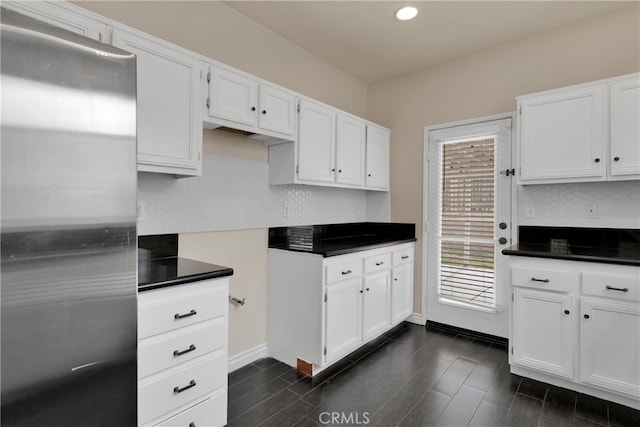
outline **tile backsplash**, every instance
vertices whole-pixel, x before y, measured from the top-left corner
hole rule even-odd
[[[569,226],[586,227],[621,228],[640,228],[640,181],[620,181],[618,182],[605,182],[537,185],[519,186],[517,190],[518,206],[517,217],[519,225]]]
[[[279,226],[370,221],[389,221],[389,194],[385,193],[336,188],[295,185],[269,186],[268,181],[268,163],[214,155],[205,155],[203,159],[203,176],[177,179],[169,175],[146,173],[138,173],[138,203],[141,211],[138,220],[138,233],[142,235],[153,234],[198,232],[266,228]]]

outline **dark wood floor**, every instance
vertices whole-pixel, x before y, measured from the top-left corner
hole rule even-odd
[[[270,358],[260,360],[231,373],[229,379],[228,425],[241,427],[276,426],[368,425],[385,427],[398,426],[518,426],[640,426],[640,412],[620,405],[510,374],[506,345],[431,326],[425,327],[405,323],[350,355],[329,371],[314,379],[297,373],[294,369]]]

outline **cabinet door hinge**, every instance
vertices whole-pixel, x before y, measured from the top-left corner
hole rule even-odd
[[[210,83],[211,81],[211,75],[210,71],[208,72],[207,73],[207,82]]]
[[[514,348],[512,345],[511,349],[511,353],[513,356],[514,352]]]
[[[299,165],[296,165],[296,174],[299,174]]]
[[[514,295],[512,292],[511,299],[513,303],[514,300]]]
[[[324,302],[327,302],[327,295],[325,292],[324,298]]]
[[[300,111],[300,105],[298,102],[297,107],[297,109],[296,107],[298,114]]]
[[[521,116],[522,112],[522,106],[520,106],[519,109],[519,113]]]
[[[206,102],[206,107],[209,108],[210,106],[210,99],[211,98],[207,97]]]
[[[326,345],[324,348],[324,352],[323,352],[326,357],[327,352]]]

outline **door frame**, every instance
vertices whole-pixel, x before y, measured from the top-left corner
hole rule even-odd
[[[423,140],[423,153],[422,162],[423,168],[422,197],[423,201],[422,212],[422,225],[421,296],[421,323],[426,325],[428,318],[428,290],[427,286],[428,272],[428,243],[427,239],[429,214],[429,197],[425,196],[429,186],[428,152],[429,136],[430,132],[452,127],[476,124],[493,121],[507,119],[511,119],[511,164],[516,169],[516,173],[520,172],[517,162],[518,156],[518,145],[516,142],[517,132],[516,111],[504,113],[445,123],[424,127]],[[511,245],[517,244],[517,229],[518,225],[517,208],[517,182],[513,182],[511,189]]]

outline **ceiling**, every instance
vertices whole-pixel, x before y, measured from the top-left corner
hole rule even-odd
[[[225,1],[227,5],[353,76],[367,83],[374,83],[387,78],[412,72],[461,56],[596,16],[637,2],[617,1],[368,1]],[[419,15],[411,21],[402,22],[394,19],[394,11],[408,3],[419,8]]]

